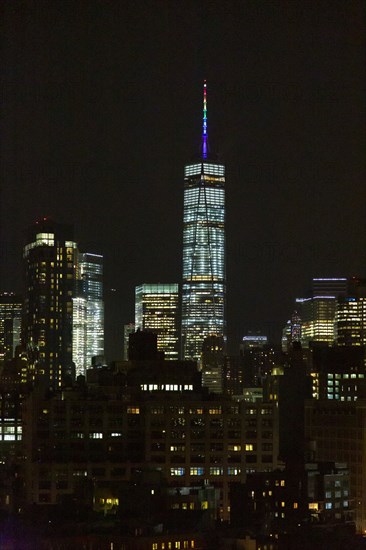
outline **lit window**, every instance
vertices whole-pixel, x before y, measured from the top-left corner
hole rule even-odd
[[[181,467],[176,467],[178,468],[171,468],[170,470],[171,476],[183,476],[185,473],[185,468]]]
[[[223,468],[221,467],[210,467],[210,475],[223,475]]]
[[[140,410],[139,407],[134,407],[130,406],[132,407],[127,407],[127,413],[130,414],[140,414]]]
[[[202,467],[191,467],[190,470],[190,475],[195,476],[204,475],[204,468]]]
[[[241,445],[228,445],[228,451],[241,451]]]

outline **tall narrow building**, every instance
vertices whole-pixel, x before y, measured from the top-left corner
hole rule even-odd
[[[97,254],[85,253],[79,253],[76,273],[76,281],[75,296],[73,299],[73,360],[75,364],[76,375],[85,375],[86,369],[91,366],[93,356],[104,356],[104,312],[103,289],[103,256]]]
[[[16,347],[21,344],[21,331],[22,309],[23,304],[21,297],[11,293],[3,292],[5,293],[0,293],[0,365],[5,361],[13,358]]]
[[[44,217],[29,229],[27,244],[24,248],[25,278],[24,333],[24,340],[30,360],[33,364],[35,371],[48,377],[50,386],[60,387],[65,379],[73,375],[72,348],[72,299],[74,291],[75,277],[75,266],[77,259],[77,246],[73,239],[73,226],[58,224]]]
[[[213,159],[209,149],[207,126],[207,87],[205,81],[203,99],[203,127],[201,153],[197,161],[186,165],[184,171],[184,209],[183,232],[183,270],[182,293],[182,355],[184,359],[199,360],[202,350],[202,345],[205,338],[212,335],[226,337],[225,310],[226,281],[225,266],[225,166]]]

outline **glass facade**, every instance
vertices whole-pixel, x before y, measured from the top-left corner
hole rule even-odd
[[[203,341],[207,336],[214,335],[225,337],[226,328],[225,323],[225,242],[225,166],[215,162],[204,160],[185,166],[184,201],[183,257],[182,312],[182,352],[183,358],[197,360],[201,354]]]
[[[84,253],[79,255],[78,261],[77,286],[77,290],[76,295],[73,299],[73,359],[76,369],[76,376],[85,374],[86,369],[90,367],[94,356],[104,356],[104,312],[103,289],[103,257],[96,254]]]
[[[316,296],[306,299],[297,299],[296,302],[300,304],[302,309],[301,343],[303,347],[308,348],[311,341],[320,341],[327,342],[330,346],[335,341],[335,316],[337,300],[335,296],[326,296]]]
[[[143,284],[136,287],[135,292],[135,325],[136,329],[152,331],[157,335],[157,345],[158,351],[164,352],[165,359],[178,360],[179,350],[178,317],[179,297],[178,284],[173,284]]]

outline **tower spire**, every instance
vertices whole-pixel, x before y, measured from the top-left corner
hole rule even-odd
[[[206,80],[204,80],[203,91],[203,123],[202,144],[202,155],[203,159],[207,159],[208,152],[207,131],[207,87]]]

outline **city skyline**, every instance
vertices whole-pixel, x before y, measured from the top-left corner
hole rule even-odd
[[[212,550],[237,546],[271,550],[359,549],[366,544],[366,119],[365,114],[366,6],[361,0],[321,2],[299,0],[171,2],[144,1],[30,2],[6,0],[1,4],[3,92],[0,203],[0,547],[86,547],[149,550],[183,549]]]
[[[105,257],[107,358],[113,359],[121,348],[121,327],[133,319],[134,287],[141,281],[180,281],[181,268],[181,223],[183,207],[182,168],[190,154],[198,151],[200,85],[205,77],[210,85],[210,108],[215,115],[209,133],[228,169],[227,211],[228,337],[235,346],[248,329],[260,330],[279,343],[282,328],[290,316],[297,296],[304,296],[312,277],[365,275],[364,147],[363,10],[362,3],[335,3],[332,7],[300,4],[224,7],[214,3],[209,11],[191,4],[159,10],[149,3],[142,12],[129,3],[122,12],[117,5],[103,11],[92,5],[80,11],[50,3],[46,10],[18,6],[5,2],[2,7],[4,15],[4,142],[2,153],[4,181],[1,191],[1,291],[22,291],[21,258],[23,230],[44,214],[63,223],[74,222],[79,243]]]

